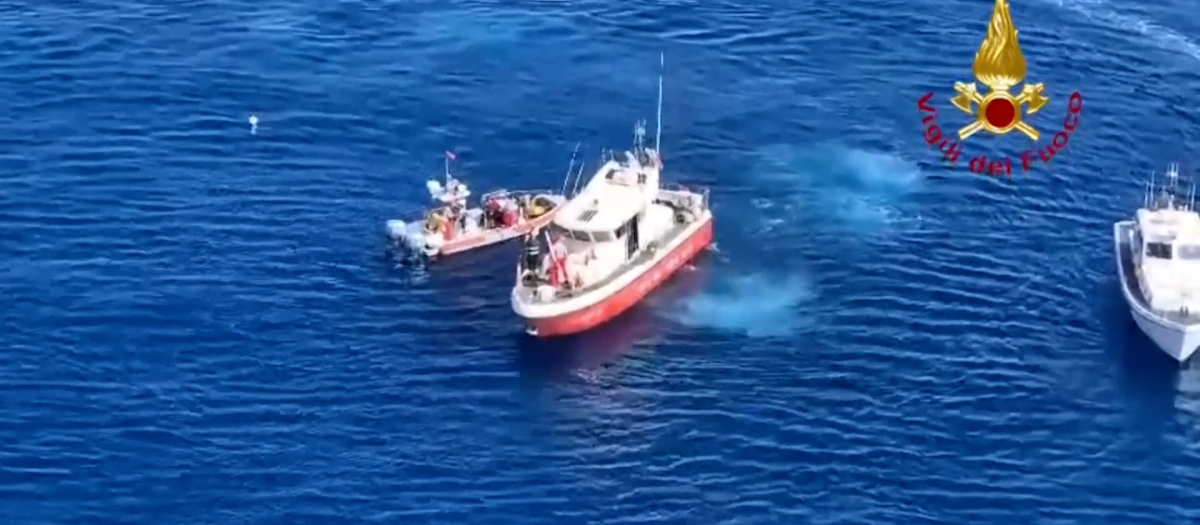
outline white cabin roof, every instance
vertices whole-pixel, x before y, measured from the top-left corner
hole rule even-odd
[[[658,169],[652,166],[630,165],[611,161],[603,165],[579,194],[567,203],[555,215],[554,224],[569,230],[593,232],[613,232],[648,205],[658,193]],[[639,182],[639,174],[644,175],[643,182]]]
[[[1200,214],[1193,211],[1177,209],[1162,209],[1156,210],[1140,209],[1137,213],[1137,220],[1139,229],[1143,238],[1149,241],[1156,241],[1169,242],[1177,240],[1191,242],[1200,242]]]

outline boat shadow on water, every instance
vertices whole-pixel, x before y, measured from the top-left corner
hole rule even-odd
[[[514,334],[518,351],[518,365],[522,376],[553,380],[572,379],[580,372],[603,368],[616,364],[619,359],[638,346],[653,343],[679,326],[665,313],[701,291],[709,275],[710,252],[704,251],[690,265],[683,268],[637,305],[610,321],[586,332],[563,337],[538,338],[522,331]]]
[[[1122,397],[1133,405],[1133,412],[1142,430],[1155,435],[1176,416],[1176,402],[1181,392],[1178,387],[1183,375],[1195,375],[1200,378],[1200,368],[1182,369],[1178,363],[1159,349],[1138,327],[1134,321],[1120,289],[1121,281],[1114,276],[1100,283],[1096,296],[1104,299],[1095,303],[1094,309],[1103,329],[1104,352],[1110,362],[1116,369],[1117,386],[1122,392]]]

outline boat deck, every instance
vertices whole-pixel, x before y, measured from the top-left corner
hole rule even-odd
[[[578,295],[587,293],[603,287],[641,265],[651,263],[656,256],[656,252],[643,248],[633,258],[628,261],[618,270],[597,281],[577,290],[560,290],[551,302],[567,300]],[[653,242],[658,247],[669,246],[682,236],[697,222],[680,223],[675,222],[665,235]]]
[[[1130,235],[1134,228],[1134,222],[1118,223],[1117,230],[1116,250],[1120,272],[1120,280],[1128,295],[1136,301],[1139,307],[1161,319],[1178,324],[1189,330],[1200,329],[1200,312],[1187,314],[1179,312],[1164,312],[1152,309],[1148,301],[1143,294],[1141,288],[1136,281],[1136,267],[1133,262],[1133,252],[1129,241]]]

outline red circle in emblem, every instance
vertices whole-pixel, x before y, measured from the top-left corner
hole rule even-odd
[[[984,111],[985,118],[990,125],[996,128],[1003,129],[1013,124],[1016,116],[1016,108],[1010,100],[1000,98],[989,101]]]

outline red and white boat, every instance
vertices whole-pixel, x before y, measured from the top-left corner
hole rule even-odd
[[[707,190],[694,191],[680,187],[660,188],[661,156],[657,145],[661,130],[662,85],[660,76],[658,133],[654,150],[643,146],[644,124],[637,124],[633,151],[625,151],[621,158],[609,158],[577,195],[560,208],[547,228],[527,234],[511,297],[514,312],[524,319],[530,334],[540,337],[562,336],[589,330],[623,313],[655,289],[712,243],[713,221]],[[544,238],[548,248],[543,256],[541,242]]]
[[[387,221],[386,228],[388,235],[410,260],[429,260],[497,244],[526,234],[547,224],[566,200],[563,194],[550,191],[513,191],[501,189],[482,195],[476,208],[467,205],[471,193],[468,187],[450,174],[449,164],[455,157],[453,153],[446,152],[445,184],[432,179],[426,185],[431,197],[439,204],[429,210],[420,210],[406,215],[401,219]]]

